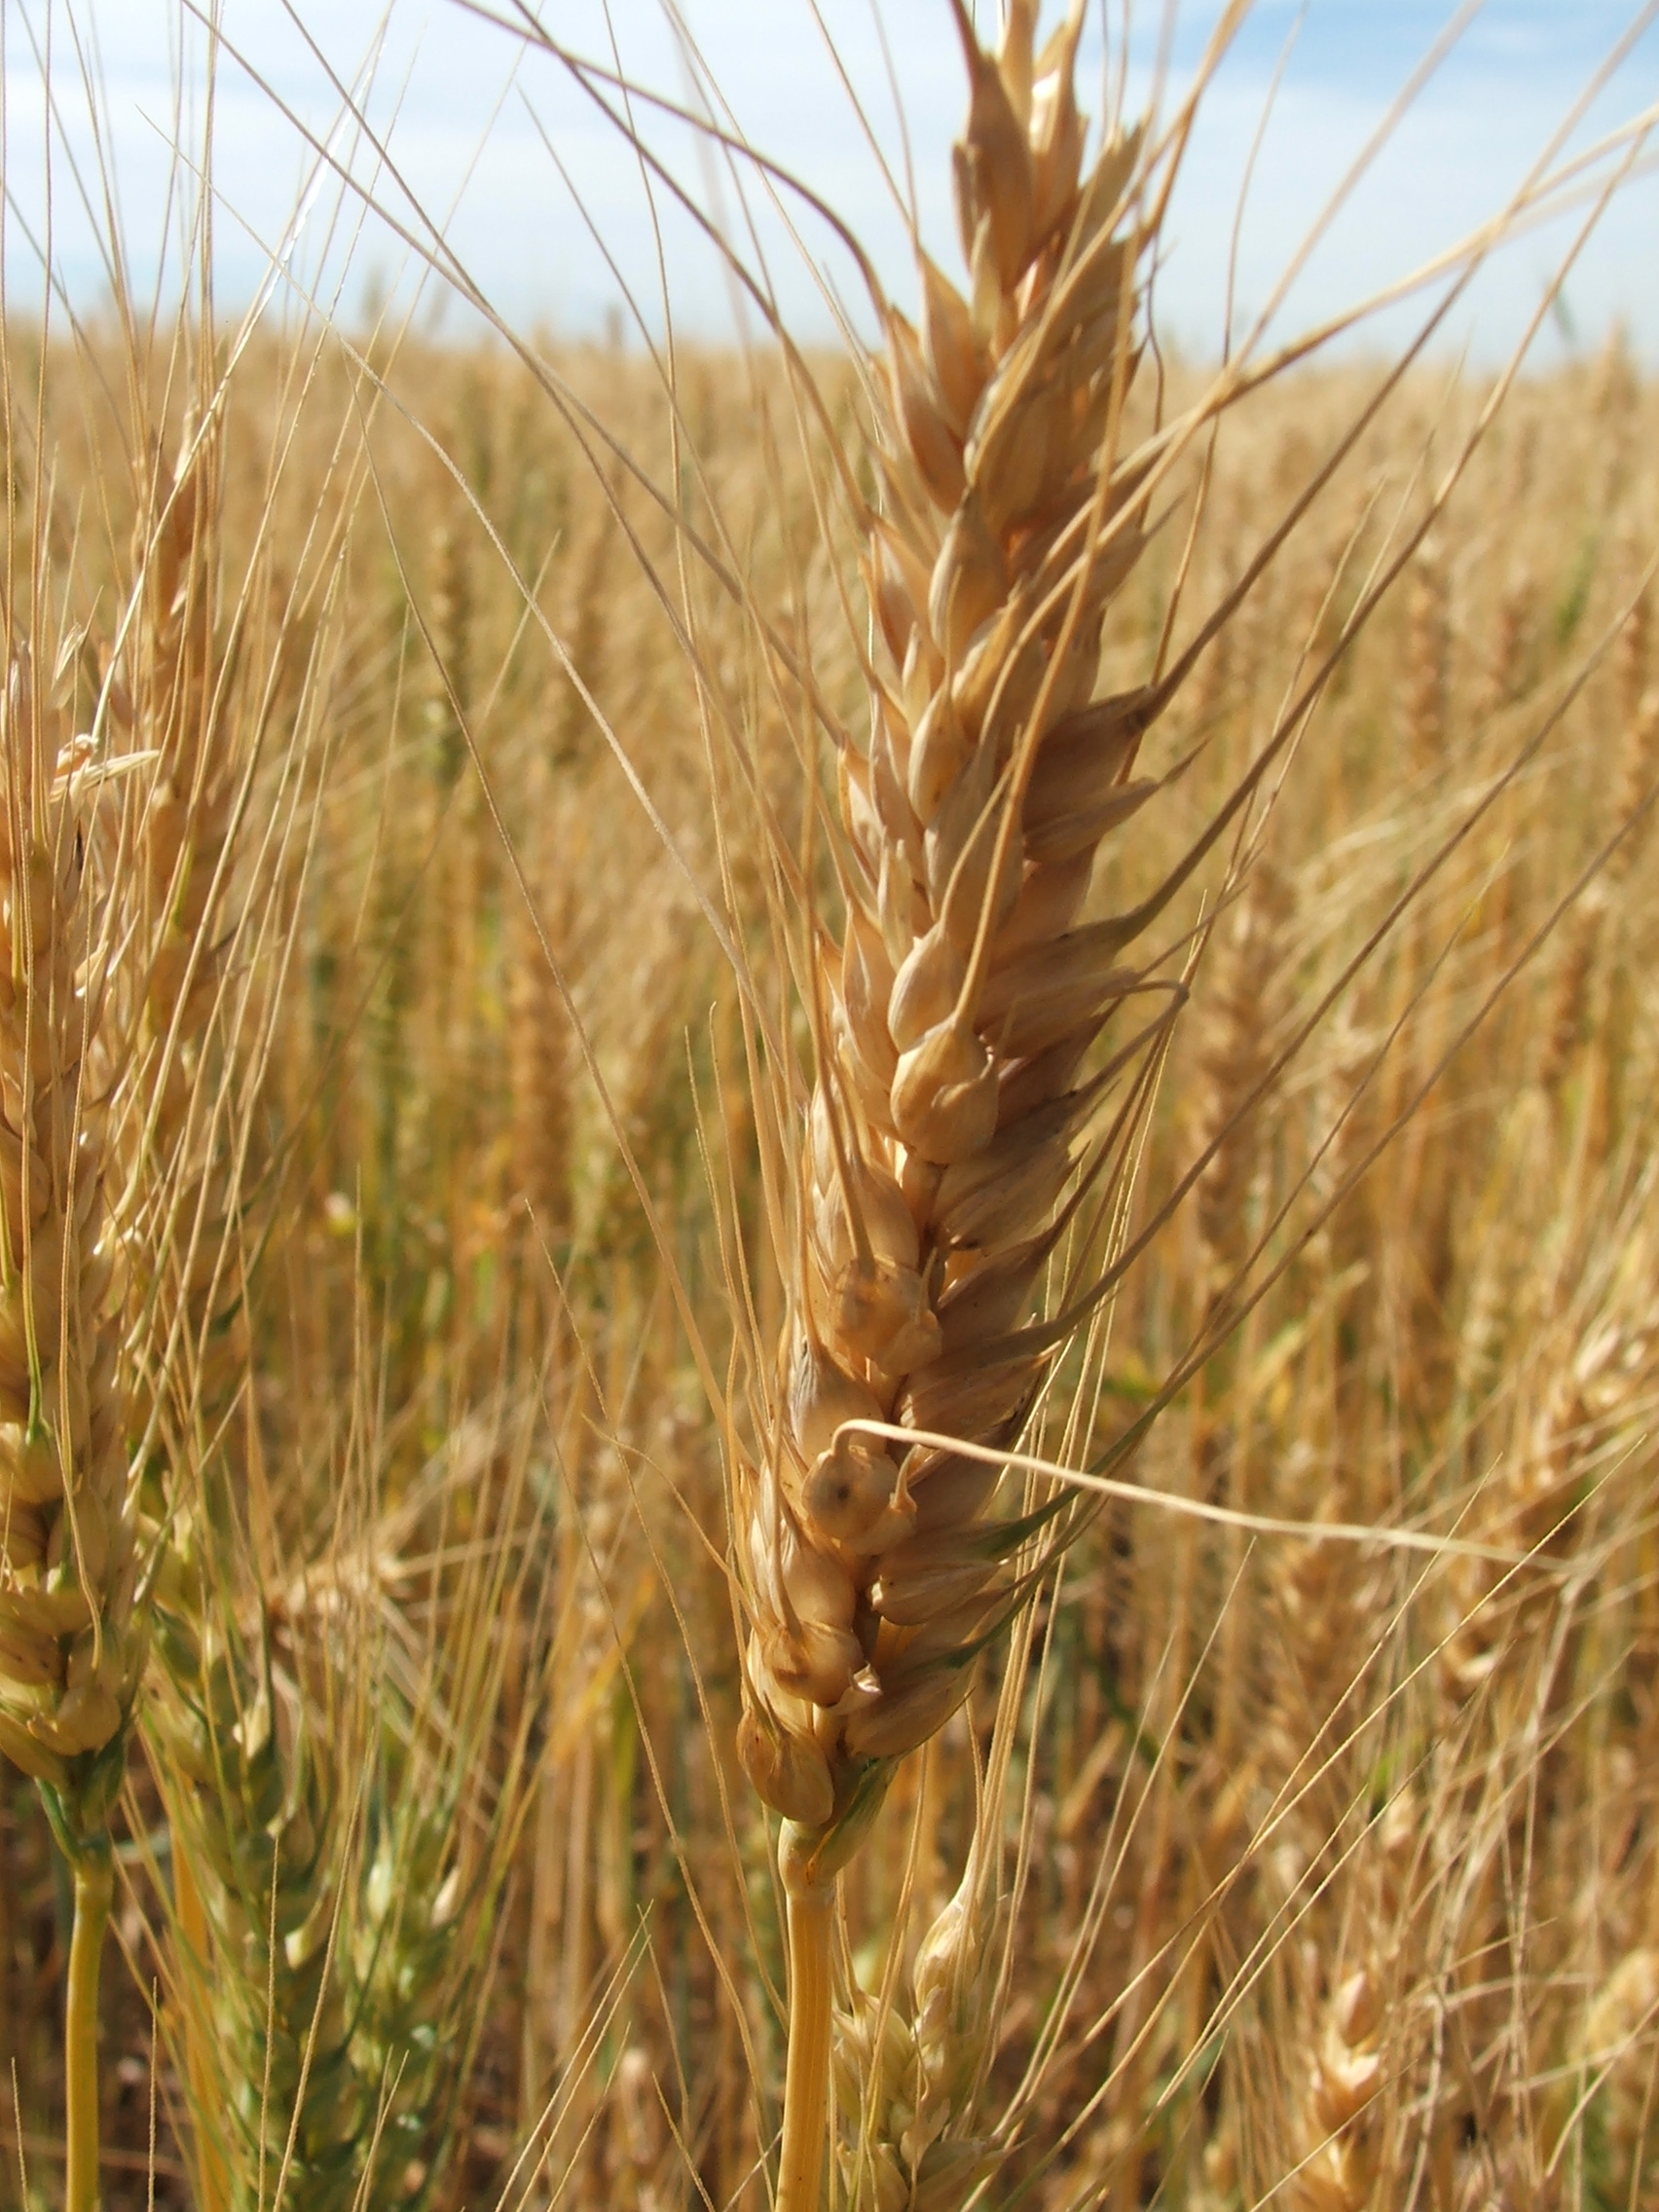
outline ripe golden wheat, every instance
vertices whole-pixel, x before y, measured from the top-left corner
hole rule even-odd
[[[885,309],[879,355],[853,365],[677,346],[671,384],[614,347],[434,345],[407,331],[175,336],[184,378],[131,352],[120,318],[58,337],[6,324],[18,505],[7,609],[5,985],[0,1011],[0,1338],[9,1334],[0,1725],[112,1907],[106,1958],[70,1929],[34,1785],[0,1767],[0,2174],[52,2197],[68,2090],[77,2204],[144,2204],[765,2206],[775,2194],[868,2208],[1252,2206],[1642,2204],[1655,2177],[1652,1412],[1659,1399],[1652,953],[1654,391],[1620,349],[1514,387],[1489,430],[1481,381],[1330,367],[1259,388],[1149,351],[1146,292],[1180,129],[1088,137],[1071,96],[1075,21],[1043,50],[1017,5],[993,56],[969,35],[961,287],[925,264],[916,325]],[[1140,1490],[1103,1500],[1014,1468],[1127,1466]],[[846,730],[826,800],[803,730]],[[1427,453],[1468,455],[1447,500],[1423,493]],[[1257,559],[1313,485],[1321,496],[1264,571]]]

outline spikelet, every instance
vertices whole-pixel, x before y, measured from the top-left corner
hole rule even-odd
[[[120,1250],[106,1194],[105,1137],[113,1070],[104,1028],[107,989],[92,767],[85,744],[70,737],[66,717],[42,696],[27,650],[12,637],[0,711],[0,1749],[38,1780],[61,1843],[72,1858],[103,1847],[105,1822],[120,1782],[145,1654],[119,1361]]]

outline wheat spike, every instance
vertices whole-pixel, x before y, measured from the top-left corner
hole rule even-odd
[[[124,1124],[127,1233],[139,1309],[129,1335],[135,1414],[145,1393],[168,1397],[175,1435],[173,1481],[199,1473],[198,1454],[176,1438],[215,1425],[244,1365],[231,1326],[242,1295],[231,1228],[236,1209],[236,1144],[228,1124],[229,1011],[225,1003],[237,933],[227,914],[247,703],[235,683],[237,654],[217,633],[220,431],[213,418],[198,432],[187,422],[177,472],[157,463],[135,555],[140,614],[113,693],[125,750],[153,762],[135,842],[146,965],[135,1023],[134,1086],[139,1105]]]
[[[1198,1187],[1198,1232],[1208,1259],[1211,1296],[1223,1292],[1247,1258],[1246,1208],[1260,1160],[1260,1130],[1250,1101],[1267,1081],[1272,1067],[1274,1020],[1283,1013],[1287,940],[1294,911],[1293,887],[1265,858],[1254,868],[1229,931],[1217,985],[1212,994],[1198,1059],[1209,1097],[1208,1128],[1215,1150]]]
[[[1632,825],[1608,859],[1606,874],[1615,888],[1628,881],[1651,835],[1655,772],[1659,767],[1659,686],[1648,689],[1636,700],[1629,717],[1616,820]]]
[[[1405,715],[1406,753],[1413,773],[1429,774],[1443,761],[1448,744],[1451,638],[1448,584],[1443,556],[1433,542],[1425,542],[1414,567],[1409,600]]]
[[[1596,882],[1583,895],[1571,918],[1560,954],[1554,980],[1537,1079],[1541,1090],[1552,1096],[1559,1092],[1571,1070],[1588,1026],[1598,960],[1606,920],[1608,903],[1604,887]]]
[[[1620,719],[1626,729],[1632,728],[1639,720],[1649,679],[1652,638],[1653,586],[1649,585],[1639,593],[1618,632],[1613,654],[1613,674]],[[1640,546],[1631,549],[1624,564],[1626,569],[1640,564]]]
[[[142,601],[125,700],[133,749],[154,751],[156,761],[143,829],[142,848],[154,943],[147,982],[147,1013],[155,1032],[166,1037],[181,1008],[190,1032],[199,1033],[218,979],[212,960],[194,957],[210,918],[209,908],[229,832],[234,790],[228,748],[222,743],[227,702],[216,694],[215,616],[219,443],[216,425],[196,433],[188,424],[181,441],[186,457],[175,475],[158,464],[146,541],[135,548]],[[189,1082],[183,1054],[173,1082]]]
[[[334,2188],[350,2190],[350,2141],[360,2119],[345,2060],[346,2008],[339,1975],[328,1980],[330,1922],[338,1900],[340,1830],[336,1757],[290,1667],[274,1663],[272,1621],[262,1605],[250,1623],[215,1621],[198,1546],[178,1542],[169,1554],[159,1595],[156,1632],[170,1682],[146,1723],[178,1857],[205,1914],[197,1955],[186,1955],[203,2012],[205,2055],[193,2085],[199,2142],[220,2170],[219,2199],[241,2207],[269,2194],[278,2172],[300,2080],[306,2077],[305,2126],[297,2141],[298,2172],[319,2204],[329,2200],[315,2147],[336,2150]]]
[[[800,1222],[772,1447],[739,1482],[750,1617],[740,1755],[759,1793],[789,1819],[783,1849],[794,1974],[781,2204],[817,2202],[830,2024],[825,1970],[830,1886],[867,1829],[894,1760],[925,1742],[968,1694],[975,1652],[1012,1598],[999,1567],[1024,1540],[1019,1525],[988,1519],[997,1470],[932,1446],[896,1446],[843,1424],[876,1420],[996,1447],[1021,1429],[1055,1346],[1020,1326],[1089,1166],[1088,1127],[1103,1088],[1080,1072],[1109,1017],[1148,979],[1122,961],[1174,883],[1135,909],[1081,923],[1096,853],[1158,788],[1133,774],[1140,743],[1165,696],[1144,688],[1094,701],[1104,621],[1143,547],[1150,456],[1119,451],[1125,396],[1137,360],[1137,272],[1150,241],[1139,209],[1141,133],[1112,129],[1087,173],[1073,78],[1081,10],[1034,55],[1034,5],[1011,7],[995,57],[956,11],[971,81],[970,121],[955,155],[956,206],[973,283],[966,298],[924,256],[920,327],[887,310],[885,350],[874,371],[883,509],[868,518],[866,566],[875,659],[869,746],[840,761],[845,928],[818,951],[819,1059],[800,1162]]]
[[[119,1254],[105,1190],[104,1142],[111,1077],[102,1026],[107,1000],[97,872],[91,845],[93,776],[87,745],[70,737],[65,715],[40,696],[28,654],[14,643],[0,716],[0,918],[5,962],[0,972],[0,1747],[39,1782],[70,1856],[99,1839],[122,1774],[127,1737],[144,1663],[144,1633],[134,1606],[138,1568],[118,1360]]]
[[[1489,1509],[1496,1540],[1519,1550],[1561,1553],[1583,1541],[1584,1518],[1575,1508],[1580,1488],[1594,1474],[1600,1454],[1651,1382],[1654,1319],[1651,1294],[1640,1279],[1616,1281],[1587,1312],[1569,1311],[1549,1333],[1536,1338],[1510,1413],[1511,1432],[1490,1484]],[[1506,1657],[1541,1650],[1555,1596],[1549,1585],[1509,1584],[1488,1563],[1459,1560],[1448,1580],[1456,1621],[1440,1657],[1443,1676],[1455,1697],[1466,1698],[1481,1690]]]
[[[1373,2106],[1382,2080],[1381,1994],[1376,1967],[1362,1967],[1346,1977],[1328,2005],[1324,2034],[1311,2068],[1304,2122],[1311,2154],[1297,2168],[1288,2194],[1300,2212],[1362,2212],[1370,2202],[1378,2151]]]
[[[108,1819],[120,1787],[147,1650],[120,1359],[121,1253],[105,1185],[109,1107],[121,1062],[106,1026],[111,954],[105,859],[96,830],[97,779],[89,743],[71,737],[66,715],[40,693],[31,656],[8,608],[5,692],[0,697],[0,1749],[33,1778],[73,1877],[74,1920],[64,2004],[66,2201],[70,2212],[95,2212],[99,2179],[97,2047],[98,1970],[114,1884]]]
[[[960,1887],[922,1938],[912,1970],[913,2016],[908,2020],[855,1988],[851,2015],[836,2022],[835,2076],[854,2141],[841,2149],[840,2161],[850,2202],[914,2206],[921,2212],[941,2212],[963,2202],[999,2162],[995,2145],[973,2131],[976,2089],[987,2060],[994,1989],[1001,1959],[995,1925],[998,1915],[987,1894],[979,1854],[974,1850]]]
[[[1655,2021],[1659,2018],[1659,1947],[1646,1943],[1628,1950],[1590,2003],[1583,2027],[1583,2064],[1599,2076],[1605,2070],[1605,2084],[1598,2101],[1604,2115],[1605,2148],[1611,2171],[1605,2200],[1622,2204],[1647,2201],[1659,2163],[1653,2108]]]
[[[1104,490],[1109,541],[1089,543],[1108,439],[1131,366],[1136,240],[1125,210],[1139,141],[1115,133],[1081,181],[1082,126],[1072,96],[1075,17],[1032,64],[1030,9],[1014,9],[1000,61],[983,54],[963,22],[974,106],[956,166],[959,214],[975,278],[972,305],[925,263],[922,331],[890,313],[881,426],[887,511],[872,521],[867,572],[875,622],[894,674],[877,684],[868,755],[842,758],[848,912],[842,943],[822,953],[819,981],[828,1026],[802,1165],[804,1229],[782,1381],[782,1435],[748,1502],[748,1552],[755,1618],[742,1754],[761,1795],[807,1829],[826,1829],[846,1812],[861,1774],[923,1742],[962,1698],[992,1565],[980,1517],[995,1472],[924,1449],[900,1456],[875,1438],[836,1433],[848,1419],[889,1420],[996,1443],[1016,1431],[1046,1365],[1019,1334],[1092,1098],[1075,1080],[1088,1047],[1138,979],[1119,966],[1134,917],[1074,928],[1099,841],[1151,794],[1130,773],[1149,709],[1142,693],[1090,704],[1104,612],[1141,546],[1136,465],[1119,462]]]
[[[611,617],[615,597],[615,558],[620,530],[618,511],[626,482],[618,473],[609,484],[609,497],[600,501],[576,553],[567,623],[571,665],[593,696],[604,697],[612,645]],[[567,681],[557,685],[549,696],[551,752],[555,764],[566,769],[581,763],[592,752],[592,717],[578,690]]]
[[[472,2028],[455,2017],[481,1985],[477,1916],[490,1911],[488,1873],[466,1863],[451,1762],[431,1742],[439,1716],[414,1704],[351,1613],[387,1598],[364,1573],[338,1576],[309,1619],[307,1581],[234,1612],[220,1595],[232,1578],[198,1546],[177,1545],[168,1558],[156,1619],[171,1680],[150,1725],[170,1826],[203,1906],[204,1942],[184,1962],[212,2039],[196,2123],[221,2172],[230,2212],[269,2205],[286,2162],[288,2202],[338,2212],[362,2202],[416,2206],[429,2200],[447,2161]]]
[[[1481,692],[1481,712],[1486,716],[1496,715],[1516,701],[1526,688],[1535,617],[1535,587],[1526,570],[1519,570],[1511,578],[1500,599],[1486,660]]]
[[[527,1208],[533,1224],[533,1239],[550,1248],[568,1240],[571,1228],[573,1051],[570,1011],[552,972],[534,918],[522,908],[515,908],[512,926],[513,957],[508,989],[511,1019],[508,1042],[511,1111],[510,1166],[513,1204]],[[573,903],[567,873],[555,864],[557,840],[550,832],[542,840],[535,881],[546,907],[543,921],[555,958],[568,957]]]
[[[466,743],[462,719],[469,710],[472,682],[473,594],[464,539],[451,523],[445,522],[433,535],[431,630],[436,660],[426,711],[431,771],[440,791],[447,793],[457,784],[465,762]]]

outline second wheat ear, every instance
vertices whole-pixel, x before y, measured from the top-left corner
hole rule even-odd
[[[819,1055],[798,1161],[799,1220],[771,1448],[740,1484],[742,1562],[750,1606],[740,1754],[755,1787],[786,1820],[780,1858],[790,1902],[791,2033],[780,2212],[813,2212],[827,2134],[833,1881],[864,1840],[896,1760],[928,1740],[967,1696],[976,1653],[1018,1598],[1012,1565],[1033,1524],[995,1515],[998,1470],[933,1445],[893,1446],[845,1424],[878,1420],[995,1447],[1017,1437],[1060,1343],[1026,1323],[1042,1275],[1105,1154],[1089,1136],[1105,1098],[1088,1058],[1113,1014],[1151,980],[1123,959],[1160,903],[1082,921],[1097,852],[1158,790],[1134,765],[1161,698],[1145,690],[1096,700],[1104,622],[1144,546],[1151,454],[1121,447],[1140,350],[1138,288],[1158,226],[1141,131],[1110,129],[1088,166],[1073,82],[1082,10],[1034,54],[1035,5],[1012,6],[994,57],[956,10],[972,85],[969,123],[955,153],[956,204],[971,282],[964,296],[924,257],[920,327],[891,309],[874,375],[880,511],[870,517],[864,564],[872,616],[868,749],[841,756],[838,859],[847,908],[838,942],[821,941]]]
[[[70,2212],[92,2212],[98,2197],[97,1975],[115,1882],[109,1817],[119,1792],[148,1647],[119,1362],[120,1254],[106,1169],[111,1066],[108,951],[91,745],[71,734],[67,708],[42,695],[39,660],[7,612],[0,712],[0,1750],[35,1781],[73,1880],[74,1919],[64,2004],[66,2202]]]

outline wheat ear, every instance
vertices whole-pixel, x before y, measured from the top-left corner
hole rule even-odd
[[[471,1589],[447,1608],[432,1668],[461,1684],[458,1703],[442,1701],[436,1680],[408,1681],[411,1642],[389,1592],[353,1563],[298,1575],[287,1592],[234,1606],[220,1595],[230,1578],[221,1561],[172,1551],[157,1637],[166,1649],[172,1695],[157,1700],[150,1735],[176,1848],[198,1893],[200,1928],[185,1963],[197,2008],[215,2040],[196,2094],[199,2163],[217,2169],[216,2201],[237,2212],[286,2203],[313,2212],[426,2203],[442,2185],[491,1968],[491,1933],[507,1868],[490,1802],[500,1791],[506,1834],[515,1817],[523,1746],[507,1744],[507,1774],[485,1774],[482,1752],[500,1698],[500,1666],[469,1660],[480,1592]],[[390,1623],[405,1648],[382,1647],[372,1610]],[[515,1613],[521,1593],[498,1584],[490,1594]]]
[[[187,424],[176,473],[156,462],[134,550],[136,618],[112,688],[112,715],[127,750],[153,763],[136,833],[133,871],[141,906],[142,997],[135,1011],[134,1105],[126,1118],[124,1224],[133,1260],[138,1308],[130,1335],[134,1421],[143,1426],[155,1398],[166,1405],[168,1507],[184,1508],[186,1478],[202,1479],[202,1435],[217,1427],[243,1370],[235,1328],[243,1293],[235,1235],[238,1166],[232,1093],[234,1010],[228,1005],[240,928],[228,907],[250,712],[239,676],[240,610],[228,637],[220,635],[218,596],[221,439],[210,415],[199,428]]]
[[[1289,2194],[1298,2212],[1361,2212],[1370,2201],[1378,2163],[1375,2103],[1383,2076],[1380,2042],[1381,2009],[1378,1972],[1369,1964],[1346,1975],[1329,2003],[1323,2039],[1311,2066],[1303,2122],[1308,2149],[1296,2169]]]
[[[1081,1181],[1103,1087],[1079,1073],[1108,1017],[1146,979],[1119,964],[1160,903],[1080,926],[1097,848],[1157,788],[1131,771],[1159,698],[1144,690],[1093,702],[1105,614],[1143,547],[1148,456],[1117,450],[1136,343],[1137,269],[1157,221],[1141,219],[1141,134],[1110,130],[1086,177],[1073,80],[1081,9],[1034,55],[1035,4],[1013,5],[994,58],[956,9],[973,95],[955,165],[957,209],[973,285],[966,299],[924,258],[921,329],[891,310],[876,383],[882,512],[869,516],[866,571],[874,623],[869,749],[841,756],[845,929],[818,945],[819,1061],[800,1166],[801,1219],[772,1446],[739,1487],[751,1620],[739,1753],[756,1788],[787,1820],[780,1857],[790,1906],[791,2018],[780,2212],[813,2212],[824,2161],[830,2030],[831,1887],[878,1807],[892,1761],[925,1742],[967,1695],[975,1652],[1014,1599],[998,1570],[1031,1530],[986,1518],[998,1472],[928,1445],[905,1450],[846,1423],[884,1422],[997,1445],[1018,1432],[1056,1348],[1056,1334],[1020,1326]]]
[[[145,1657],[118,1363],[118,1251],[105,1193],[104,1137],[111,1076],[101,1024],[106,1002],[106,956],[92,836],[92,774],[87,745],[71,738],[66,716],[41,696],[27,645],[11,637],[0,718],[0,1748],[34,1778],[74,1877],[75,1918],[65,2009],[67,2206],[90,2212],[98,2195],[96,2036],[98,1965],[114,1881],[107,1820],[119,1788]]]

